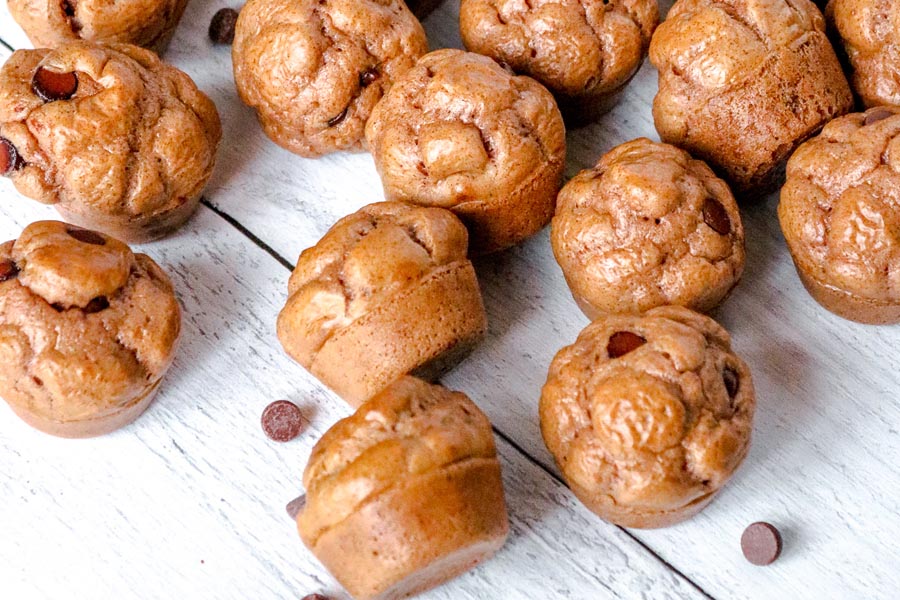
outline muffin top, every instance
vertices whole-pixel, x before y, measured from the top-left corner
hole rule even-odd
[[[729,334],[712,319],[681,307],[659,307],[642,316],[620,315],[599,319],[585,329],[574,344],[562,349],[552,362],[540,405],[542,429],[545,441],[569,480],[581,488],[609,497],[617,505],[661,512],[677,509],[711,494],[724,484],[743,459],[749,447],[755,399],[749,368],[731,351]]]
[[[7,401],[29,407],[31,411],[51,420],[70,421],[103,416],[123,406],[157,383],[172,361],[182,316],[171,283],[163,271],[147,255],[135,254],[125,244],[102,234],[54,221],[40,221],[27,226],[18,239],[0,245],[0,391]]]
[[[740,278],[744,263],[744,233],[737,205],[726,183],[715,176],[708,166],[676,147],[643,138],[618,146],[605,155],[595,167],[581,172],[562,189],[558,198],[556,215],[553,220],[552,239],[554,252],[574,293],[592,305],[599,312],[639,312],[665,304],[677,304],[703,311],[713,308]]]
[[[451,213],[443,209],[417,207],[395,202],[383,202],[369,205],[337,222],[317,244],[302,253],[289,280],[289,300],[279,319],[279,329],[287,325],[304,335],[280,336],[289,353],[301,364],[310,365],[321,348],[336,332],[403,290],[444,266],[466,260],[468,238],[465,226]]]
[[[412,66],[418,57],[427,52],[427,40],[420,24],[401,0],[250,0],[242,9],[237,23],[233,48],[235,80],[242,100],[259,111],[262,124],[272,139],[289,150],[305,156],[316,156],[339,149],[362,149],[365,124],[375,105],[395,80]]]
[[[17,50],[0,70],[0,136],[14,147],[20,162],[8,174],[22,194],[48,204],[60,203],[76,213],[92,212],[125,217],[147,216],[167,212],[199,196],[211,173],[221,130],[215,106],[184,73],[160,61],[153,52],[125,44],[100,45],[73,41],[54,50]]]
[[[871,300],[900,303],[900,126],[900,108],[873,108],[866,112],[847,115],[830,122],[817,137],[800,146],[788,163],[786,185],[782,188],[779,216],[790,249],[799,266],[817,280]]]
[[[303,477],[307,498],[305,509],[297,516],[301,534],[313,547],[319,535],[354,512],[369,499],[407,479],[472,459],[496,460],[496,451],[490,421],[466,395],[405,376],[359,408],[355,414],[336,423],[314,447]]]

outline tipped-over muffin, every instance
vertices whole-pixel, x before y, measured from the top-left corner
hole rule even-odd
[[[134,44],[160,52],[167,46],[181,18],[188,0],[118,0],[114,1],[80,0],[8,0],[9,11],[25,32],[35,47],[54,47],[72,41],[83,40],[98,42]]]
[[[884,105],[900,105],[900,27],[900,0],[832,0],[828,5],[826,13],[830,23],[838,36],[852,68],[850,79],[854,90],[866,107]]]
[[[516,72],[533,77],[552,91],[569,123],[582,123],[592,120],[611,108],[620,92],[640,67],[659,19],[657,0],[546,0],[524,3],[517,0],[462,0],[460,7],[460,28],[463,41],[468,49],[507,64]]]
[[[744,267],[744,234],[738,207],[726,183],[715,176],[708,166],[676,147],[642,138],[616,147],[604,156],[594,168],[583,171],[567,183],[559,194],[551,235],[553,250],[576,301],[590,319],[608,313],[642,312],[657,306],[676,304],[707,313],[724,300],[739,281]]]
[[[408,373],[434,380],[463,359],[483,337],[486,327],[486,316],[473,266],[467,258],[467,232],[455,215],[443,209],[418,207],[392,202],[371,204],[337,222],[316,246],[303,251],[289,280],[289,298],[278,319],[278,336],[287,353],[352,405],[357,406],[400,377]]]
[[[540,401],[540,419],[544,439],[575,495],[599,517],[622,526],[644,528],[664,527],[685,520],[702,510],[735,472],[749,449],[756,397],[747,365],[731,350],[729,334],[713,320],[680,306],[654,308],[643,315],[616,315],[600,318],[584,329],[574,344],[562,349],[552,361]]]
[[[340,150],[363,150],[365,125],[374,107],[396,79],[413,66],[418,58],[427,51],[427,41],[421,25],[401,0],[249,0],[241,11],[237,22],[232,50],[235,82],[241,99],[255,110],[265,133],[277,144],[301,156],[314,157]]]
[[[168,277],[152,259],[142,254],[135,254],[122,242],[99,233],[54,221],[43,221],[30,224],[17,239],[0,245],[0,395],[23,420],[40,431],[63,437],[87,437],[105,434],[132,422],[147,408],[174,356],[181,325],[181,312]]]
[[[879,324],[900,322],[900,207],[897,200],[900,187],[900,107],[882,108],[844,116],[829,123],[820,135],[802,145],[788,162],[786,183],[782,190],[778,212],[782,229],[799,275],[807,289],[822,306],[845,318],[864,323]]]
[[[75,41],[53,50],[21,50],[14,53],[0,70],[0,144],[17,159],[4,171],[23,195],[54,206],[66,221],[101,231],[126,242],[141,242],[161,237],[181,225],[196,210],[203,189],[211,175],[221,131],[216,107],[183,72],[160,61],[153,52],[125,44],[101,45]]]
[[[338,422],[317,442],[303,476],[307,500],[296,521],[304,543],[356,600],[407,598],[458,576],[491,556],[502,546],[509,531],[500,468],[489,420],[467,396],[406,376],[361,406],[354,415]]]
[[[552,94],[531,78],[512,75],[488,57],[446,48],[426,55],[392,87],[373,112],[365,133],[388,199],[446,208],[456,213],[469,229],[473,254],[484,254],[513,246],[543,228],[552,216],[565,161],[565,128]]]
[[[650,48],[650,60],[659,70],[659,90],[652,105],[655,124],[662,140],[679,146],[708,162],[729,180],[739,197],[749,192],[766,190],[778,182],[784,162],[797,146],[833,118],[851,109],[852,95],[837,58],[825,34],[824,18],[810,0],[766,0],[759,4],[744,0],[678,0],[654,35]]]

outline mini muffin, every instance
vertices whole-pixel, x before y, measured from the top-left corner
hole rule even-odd
[[[674,304],[705,312],[712,310],[728,295],[740,279],[744,265],[744,234],[738,207],[726,183],[715,176],[707,165],[675,147],[641,138],[619,146],[605,155],[595,167],[581,172],[562,189],[558,198],[551,236],[553,250],[576,301],[589,318],[616,312],[641,312],[660,305]]]
[[[748,453],[756,397],[747,365],[731,350],[729,334],[713,320],[680,306],[657,307],[642,315],[614,315],[598,319],[581,332],[575,344],[562,349],[552,361],[540,401],[540,419],[544,439],[575,495],[601,518],[624,527],[651,528],[670,526],[701,511],[730,478]]]
[[[53,48],[72,41],[85,40],[94,42],[127,43],[144,47],[160,52],[166,48],[181,18],[188,0],[62,0],[57,2],[45,0],[8,0],[9,11],[28,36],[35,47],[46,47]]]
[[[486,316],[473,266],[467,258],[467,233],[461,222],[445,209],[417,207],[393,202],[371,204],[337,222],[316,246],[303,251],[289,280],[289,298],[277,321],[278,336],[287,353],[352,405],[357,406],[406,373],[435,380],[466,356],[485,335]]]
[[[851,79],[852,86],[866,107],[885,105],[900,105],[900,0],[877,1],[873,0],[832,0],[828,5],[826,13],[833,29],[837,34],[852,68]]]
[[[414,65],[417,59],[428,50],[424,30],[402,0],[249,0],[241,11],[237,22],[232,50],[235,82],[242,101],[254,108],[265,133],[277,144],[301,156],[314,157],[340,150],[363,150],[365,125],[374,107],[395,80]]]
[[[897,203],[900,186],[900,108],[882,107],[836,119],[827,125],[819,136],[802,145],[788,162],[786,183],[782,190],[778,212],[782,229],[799,275],[807,289],[822,306],[845,318],[863,323],[880,324],[900,322],[900,208]]]
[[[657,0],[545,0],[524,3],[518,0],[462,0],[460,8],[460,27],[463,41],[469,50],[492,57],[499,62],[508,64],[514,71],[533,77],[553,92],[568,122],[582,123],[592,120],[611,108],[620,92],[637,71],[645,57],[653,31],[659,22]]]
[[[552,94],[531,78],[512,75],[488,57],[447,48],[424,56],[391,90],[375,110],[365,132],[388,199],[449,208],[468,226],[473,254],[485,254],[511,247],[542,229],[551,219],[565,161],[565,128]]]
[[[100,45],[77,41],[52,50],[21,50],[14,53],[0,70],[0,144],[17,159],[4,171],[23,195],[56,207],[64,220],[101,231],[128,242],[144,242],[163,236],[181,225],[195,210],[213,168],[221,130],[215,106],[184,73],[160,61],[153,52],[125,44]]]
[[[104,434],[131,423],[147,408],[173,359],[181,325],[181,312],[169,279],[153,260],[142,254],[135,254],[123,243],[105,235],[55,221],[43,221],[30,224],[17,239],[0,245],[0,395],[26,423],[44,432],[61,437],[90,437]]]
[[[304,474],[307,502],[296,518],[301,539],[356,600],[405,598],[431,588],[461,574],[493,555],[503,544],[509,531],[500,469],[489,420],[466,395],[407,377],[398,381],[360,407],[354,415],[335,424],[314,447]]]
[[[832,119],[852,109],[852,94],[825,31],[824,18],[810,0],[774,0],[759,5],[746,0],[678,0],[654,35],[650,48],[650,60],[659,70],[659,90],[652,105],[655,124],[662,140],[677,145],[706,161],[729,180],[738,196],[765,191],[779,183],[785,161],[798,145]]]

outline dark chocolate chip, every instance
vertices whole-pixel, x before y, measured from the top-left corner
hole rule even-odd
[[[780,556],[782,549],[782,538],[777,528],[767,522],[756,522],[746,528],[741,537],[741,548],[746,559],[754,565],[763,566],[771,564]]]
[[[613,334],[609,339],[607,347],[607,352],[610,358],[615,359],[625,355],[631,352],[646,343],[646,339],[639,335],[628,331],[621,331]]]
[[[93,245],[105,245],[106,239],[100,234],[91,230],[83,229],[69,228],[67,231],[68,235],[81,242]]]
[[[91,314],[96,313],[109,308],[109,303],[107,297],[101,296],[91,300],[83,309],[86,314]]]
[[[302,600],[330,600],[328,597],[318,593],[314,593],[303,597]]]
[[[865,119],[864,125],[870,125],[874,123],[888,118],[897,114],[892,111],[886,108],[877,108],[867,113]]]
[[[303,418],[300,409],[294,404],[286,400],[282,400],[271,403],[263,412],[261,420],[263,431],[270,439],[280,442],[286,442],[294,439],[300,434],[303,424]]]
[[[212,18],[208,32],[212,43],[228,45],[233,43],[236,23],[239,15],[238,11],[230,8],[223,8],[216,12]]]
[[[19,269],[13,260],[2,260],[0,263],[0,282],[4,282],[15,278],[19,273]]]
[[[726,367],[723,373],[723,381],[730,398],[734,398],[739,390],[739,379],[737,374],[731,367]]]
[[[349,106],[344,108],[342,112],[328,120],[327,123],[328,127],[333,127],[339,124],[346,118],[349,108]]]
[[[703,219],[706,224],[720,235],[728,235],[731,231],[731,221],[727,212],[723,205],[713,198],[706,198],[702,209]]]
[[[306,496],[305,494],[296,498],[289,502],[286,506],[286,511],[288,515],[292,520],[296,520],[298,513],[302,511],[305,506],[306,502]]]
[[[61,5],[65,15],[68,17],[73,17],[75,14],[75,8],[73,0],[62,0]]]
[[[78,87],[78,78],[75,72],[62,72],[54,71],[40,66],[35,72],[32,79],[32,89],[43,101],[48,102],[63,100],[67,100],[74,96]]]
[[[14,144],[6,138],[0,137],[0,175],[7,176],[13,172],[19,170],[25,166],[25,162],[22,158]]]
[[[373,83],[378,79],[380,75],[376,67],[372,67],[363,72],[359,76],[359,85],[363,88],[367,87]]]

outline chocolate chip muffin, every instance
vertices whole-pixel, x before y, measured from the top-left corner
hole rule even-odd
[[[486,329],[486,317],[474,269],[467,257],[467,233],[461,222],[445,209],[417,207],[394,202],[372,204],[336,223],[317,245],[302,252],[289,283],[289,298],[278,319],[278,336],[288,354],[355,407],[401,376],[410,373],[429,379],[437,378],[458,363],[482,339]]]
[[[235,82],[241,99],[254,109],[266,134],[279,145],[302,156],[314,157],[340,150],[363,150],[365,125],[374,107],[396,79],[413,66],[417,59],[428,50],[424,30],[402,0],[249,0],[238,18],[232,50]]]
[[[655,124],[662,140],[683,148],[707,162],[727,178],[738,196],[766,191],[780,180],[784,161],[798,145],[832,119],[851,109],[853,98],[834,51],[825,34],[824,18],[810,0],[775,0],[759,5],[746,0],[678,0],[654,35],[650,48],[650,60],[659,70],[659,90],[652,105]]]
[[[826,13],[832,29],[836,33],[852,67],[851,80],[853,88],[865,106],[870,107],[882,105],[900,105],[900,35],[900,1],[894,0],[881,1],[869,0],[832,0],[828,5]]]
[[[8,0],[9,11],[28,36],[35,47],[54,48],[62,44],[81,39],[94,42],[109,42],[134,44],[160,52],[165,49],[179,22],[187,4],[187,0],[73,0],[50,1],[46,0]]]
[[[614,315],[598,319],[581,332],[575,344],[562,349],[553,360],[540,402],[540,419],[544,439],[575,495],[601,518],[625,527],[652,528],[668,526],[689,518],[704,508],[735,472],[749,450],[755,398],[750,372],[744,362],[731,350],[729,334],[713,320],[683,307],[658,307],[642,315]]]
[[[473,254],[484,254],[508,248],[542,229],[551,219],[565,161],[565,131],[562,118],[551,94],[531,78],[512,75],[488,57],[447,49],[429,53],[399,80],[375,110],[365,132],[388,199],[449,208],[468,226]]]
[[[211,175],[221,131],[215,105],[199,91],[187,75],[161,61],[153,52],[125,44],[101,45],[75,41],[53,50],[19,50],[10,57],[0,72],[0,143],[15,159],[3,170],[23,195],[54,206],[66,221],[98,230],[128,242],[142,242],[161,237],[181,225],[196,210],[203,189]]]
[[[640,67],[659,19],[657,0],[545,0],[524,3],[517,0],[462,0],[460,8],[460,26],[463,42],[468,49],[507,64],[518,73],[531,76],[547,87],[556,97],[568,123],[581,124],[596,118],[611,108],[620,92]]]
[[[711,311],[730,293],[740,279],[744,265],[744,233],[737,205],[726,183],[715,176],[708,166],[676,147],[642,138],[616,147],[603,157],[594,168],[583,171],[567,183],[559,194],[551,235],[553,250],[576,301],[590,319],[608,313],[642,312],[654,307],[669,304],[681,305],[703,312]]]
[[[0,395],[24,421],[43,432],[62,437],[87,437],[105,434],[131,423],[147,408],[173,359],[181,325],[181,312],[169,279],[153,260],[142,254],[134,254],[124,243],[103,234],[54,221],[43,221],[30,224],[17,239],[0,245]]]
[[[845,318],[864,323],[879,324],[900,322],[900,211],[897,201],[900,184],[900,108],[872,108],[865,113],[847,115],[828,124],[819,136],[803,144],[790,159],[778,211],[782,229],[800,278],[813,297],[827,309]]]
[[[360,407],[354,415],[335,424],[314,447],[304,474],[307,502],[297,516],[298,529],[305,544],[356,600],[379,598],[404,598],[425,591],[461,574],[490,557],[503,545],[509,531],[500,469],[489,420],[467,396],[408,377],[398,381]]]

